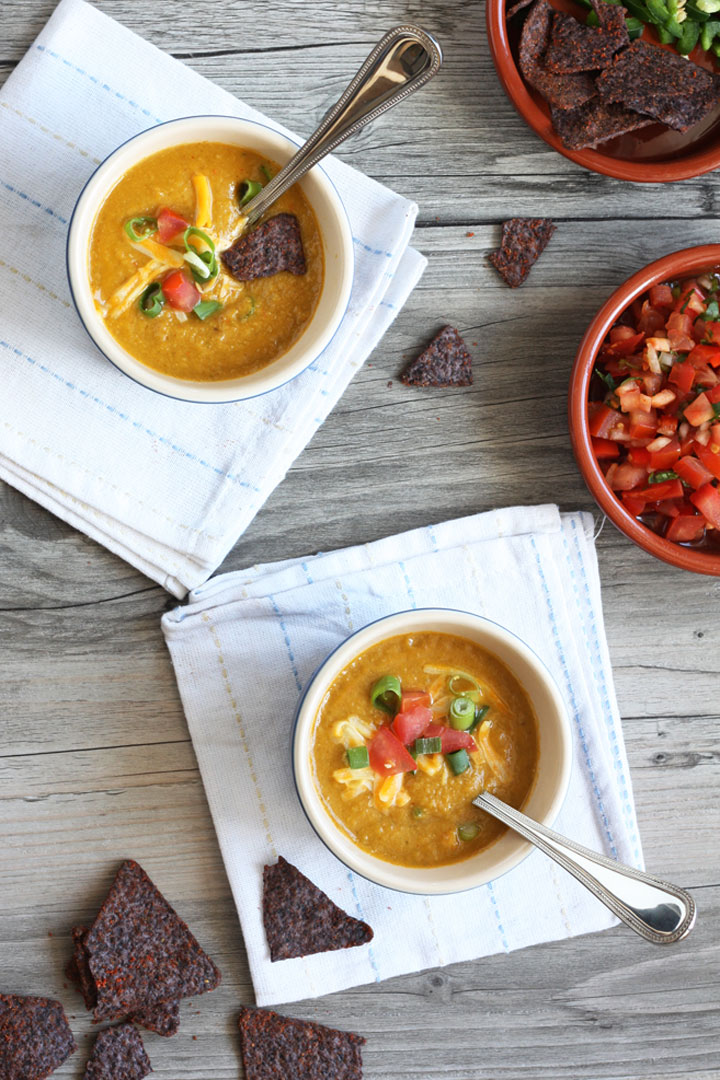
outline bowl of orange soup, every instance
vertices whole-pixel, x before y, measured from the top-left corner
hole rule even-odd
[[[489,792],[546,825],[551,825],[564,799],[570,775],[572,736],[564,702],[548,670],[528,646],[502,626],[470,613],[444,609],[424,609],[389,615],[353,634],[326,659],[307,688],[298,709],[293,740],[293,765],[298,795],[312,827],[329,849],[351,869],[380,885],[409,893],[438,894],[460,891],[485,884],[516,866],[533,849],[527,842],[471,803],[480,792]]]
[[[120,370],[149,389],[186,401],[216,403],[240,400],[273,390],[305,370],[329,344],[345,314],[353,281],[353,241],[343,202],[321,166],[314,168],[271,206],[262,220],[249,231],[244,228],[243,208],[292,157],[298,145],[264,125],[231,117],[205,116],[175,120],[145,131],[121,146],[96,170],[79,197],[69,228],[67,255],[69,283],[78,314],[97,347]]]

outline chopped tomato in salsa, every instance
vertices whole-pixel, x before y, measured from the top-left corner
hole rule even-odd
[[[598,354],[588,407],[588,421],[593,451],[611,489],[629,512],[670,542],[720,548],[720,268],[689,280],[661,283],[633,303],[609,333]]]

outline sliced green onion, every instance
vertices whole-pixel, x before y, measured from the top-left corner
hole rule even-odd
[[[464,824],[459,826],[457,831],[459,839],[463,841],[470,841],[476,838],[479,832],[479,824]]]
[[[267,182],[269,182],[273,179],[273,175],[269,167],[264,163],[260,165],[260,170],[264,176]]]
[[[474,677],[462,671],[458,670],[448,677],[447,684],[449,690],[452,694],[467,696],[467,690],[458,687],[454,684],[459,680],[469,683],[472,690],[477,691],[481,689],[480,685]]]
[[[256,300],[251,296],[249,297],[250,303],[250,309],[246,313],[239,317],[238,321],[241,322],[245,321],[251,317],[255,313],[256,307]]]
[[[143,315],[149,318],[155,318],[160,314],[164,307],[165,299],[160,282],[154,282],[147,287],[140,296],[138,301],[138,305]]]
[[[651,485],[678,478],[678,474],[673,470],[660,470],[651,473],[648,478],[648,481]]]
[[[205,301],[201,301],[193,308],[193,312],[203,321],[222,308],[222,304],[220,302],[212,300],[207,300]]]
[[[442,748],[442,739],[439,737],[433,737],[429,738],[419,738],[415,740],[414,747],[416,754],[433,754],[440,753]]]
[[[393,715],[399,710],[402,691],[400,678],[393,675],[384,675],[373,685],[371,692],[371,702],[373,706]]]
[[[424,816],[424,809],[419,806],[414,806],[412,809],[412,813],[413,817],[418,818],[418,819]]]
[[[474,722],[476,710],[475,703],[468,697],[460,696],[453,699],[449,712],[449,718],[450,726],[457,730],[468,730]]]
[[[369,755],[367,747],[364,745],[353,747],[347,748],[347,756],[348,764],[351,769],[357,769],[364,768],[369,766]]]
[[[460,749],[452,753],[446,755],[448,763],[456,776],[466,771],[470,766],[470,760],[466,749]]]
[[[472,733],[484,719],[490,708],[488,704],[476,707],[475,712],[475,716],[473,722],[468,730]]]
[[[246,179],[238,183],[237,194],[238,202],[240,207],[244,207],[248,203],[262,190],[263,185],[259,182]]]
[[[124,228],[128,236],[135,242],[140,242],[148,238],[157,231],[158,225],[156,218],[147,216],[133,218],[126,223]],[[142,231],[136,231],[136,226]]]
[[[215,244],[211,237],[204,231],[194,226],[190,226],[185,231],[183,235],[186,252],[184,257],[189,263],[191,271],[196,280],[200,282],[209,280],[217,276],[219,269],[215,248]],[[192,236],[198,237],[206,246],[204,250],[199,250],[189,242]]]

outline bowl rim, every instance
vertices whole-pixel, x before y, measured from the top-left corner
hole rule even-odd
[[[625,158],[615,158],[592,149],[574,150],[566,148],[552,127],[550,120],[533,99],[516,64],[510,48],[506,24],[506,0],[486,0],[486,25],[491,55],[499,79],[508,97],[524,120],[550,147],[577,164],[596,173],[618,179],[641,183],[665,183],[697,177],[720,167],[720,140],[715,148],[709,148],[665,161],[640,162]]]
[[[540,677],[555,706],[554,722],[560,735],[562,755],[560,776],[548,809],[538,820],[550,828],[561,812],[569,790],[573,760],[573,731],[567,706],[554,677],[538,654],[515,633],[496,621],[463,609],[434,606],[402,610],[378,617],[349,634],[330,651],[312,674],[301,694],[291,729],[290,752],[295,790],[306,819],[321,842],[350,871],[378,886],[394,892],[416,895],[454,895],[494,882],[517,867],[535,850],[534,845],[517,835],[512,852],[500,860],[496,868],[467,875],[467,882],[457,886],[445,887],[432,881],[432,874],[437,868],[405,867],[371,856],[357,847],[362,856],[371,859],[378,872],[374,875],[359,867],[357,863],[339,850],[333,839],[342,834],[325,810],[315,819],[303,797],[303,787],[314,788],[309,768],[303,769],[302,747],[316,716],[317,708],[306,710],[307,699],[316,686],[336,664],[337,653],[347,652],[349,660],[363,650],[353,645],[358,637],[384,624],[388,626],[388,632],[364,647],[407,629],[408,621],[457,616],[480,627],[489,627],[525,659]],[[469,868],[473,857],[450,865]],[[399,871],[405,880],[415,877],[416,881],[392,881]],[[493,652],[491,643],[482,646]],[[456,629],[455,633],[462,635],[463,629]],[[309,730],[301,731],[301,723]]]
[[[622,313],[635,299],[653,285],[664,279],[698,271],[703,266],[720,265],[720,243],[685,248],[668,254],[648,264],[629,277],[608,298],[588,326],[577,350],[570,378],[568,394],[568,416],[571,441],[575,457],[581,473],[596,502],[617,528],[642,548],[663,561],[676,567],[711,576],[720,576],[720,555],[683,547],[659,536],[632,516],[610,490],[592,450],[586,407],[592,370],[600,347],[608,331]]]
[[[282,140],[296,150],[303,144],[298,140],[262,121],[218,113],[209,113],[176,117],[148,127],[136,133],[116,146],[97,166],[85,182],[78,195],[69,220],[65,248],[66,273],[71,299],[81,325],[100,354],[117,370],[136,384],[163,397],[194,404],[230,404],[261,397],[288,384],[319,359],[330,345],[346,316],[350,303],[355,275],[355,264],[351,225],[345,204],[335,184],[320,163],[310,171],[318,179],[335,214],[342,239],[345,280],[343,289],[332,319],[321,336],[320,347],[294,363],[289,373],[285,372],[275,380],[266,379],[268,385],[248,392],[242,390],[242,379],[258,379],[266,368],[247,376],[226,380],[183,380],[160,372],[143,364],[113,339],[118,351],[128,357],[134,368],[130,370],[108,354],[97,340],[80,309],[78,298],[82,285],[71,268],[74,236],[73,226],[87,199],[87,190],[116,156],[134,142],[144,139],[163,128],[206,121],[221,121],[242,127],[262,129],[274,138]],[[101,189],[91,203],[93,222],[108,191]],[[194,138],[178,139],[177,146],[186,141],[219,141],[199,135]],[[158,151],[150,150],[137,156],[131,167]],[[212,394],[212,388],[226,387],[226,391]],[[139,376],[145,368],[148,373],[148,382]],[[167,385],[151,385],[151,381]],[[326,265],[324,282],[328,270]]]

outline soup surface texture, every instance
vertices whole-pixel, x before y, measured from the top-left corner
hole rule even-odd
[[[478,794],[488,790],[515,807],[521,807],[534,782],[538,756],[537,724],[528,696],[514,675],[498,658],[469,639],[437,632],[421,632],[387,638],[355,658],[333,681],[314,720],[311,757],[315,785],[331,818],[360,848],[377,857],[402,866],[429,867],[465,860],[498,838],[506,828],[471,803]]]
[[[260,188],[281,166],[248,149],[208,141],[169,148],[144,159],[126,173],[108,194],[94,222],[89,251],[89,277],[95,301],[112,336],[137,360],[165,374],[187,380],[214,381],[254,374],[285,353],[301,335],[315,311],[322,287],[324,269],[323,244],[314,212],[297,184],[280,197],[267,214],[269,218],[282,213],[294,215],[299,226],[307,272],[298,274],[285,271],[243,282],[233,279],[219,257],[241,233],[243,222],[238,192],[246,180]],[[188,305],[180,298],[181,311],[173,306],[177,291],[162,295],[162,283],[182,274],[181,287],[192,295]],[[193,265],[185,259],[186,252],[211,259],[211,244],[215,250],[214,275],[207,281],[197,277],[204,272],[196,258]],[[156,283],[159,302],[157,315],[147,314],[141,307],[145,293]],[[167,210],[179,220],[179,232],[161,243]],[[202,235],[186,233],[185,226],[199,227]],[[204,304],[201,316],[194,308],[193,299]],[[138,241],[125,228],[133,222]],[[151,223],[160,221],[160,232],[153,231]]]

